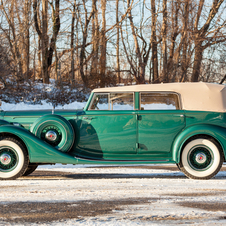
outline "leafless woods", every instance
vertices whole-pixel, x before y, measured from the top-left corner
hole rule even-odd
[[[226,9],[226,0],[220,0],[114,0],[0,0],[0,75],[2,82],[6,83],[7,76],[12,75],[17,82],[40,79],[45,83],[49,83],[51,78],[56,79],[58,84],[67,83],[72,87],[79,83],[87,87],[101,87],[123,83],[129,84],[135,81],[137,84],[146,83],[199,81],[214,82],[221,82],[226,73]]]

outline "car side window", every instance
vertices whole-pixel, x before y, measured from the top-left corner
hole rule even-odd
[[[89,110],[134,110],[134,97],[133,93],[95,93],[92,100]]]
[[[93,97],[91,105],[89,109],[90,110],[109,110],[109,94],[107,93],[103,94],[99,93],[95,93]]]
[[[110,96],[110,102],[111,110],[134,110],[134,102],[133,93],[111,93]]]
[[[180,108],[179,95],[175,93],[168,93],[160,92],[162,93],[152,92],[143,92],[145,93],[140,93],[140,109],[143,110],[179,110]]]

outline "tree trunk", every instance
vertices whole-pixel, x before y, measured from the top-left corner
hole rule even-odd
[[[162,77],[162,81],[164,82],[168,82],[167,64],[167,0],[163,0],[163,14],[162,31],[162,50],[163,62]]]
[[[155,0],[151,0],[151,4],[152,20],[152,31],[151,38],[152,52],[152,56],[151,60],[152,64],[152,83],[157,83],[159,82],[158,67],[158,49],[157,45],[156,30],[156,22],[157,20],[155,4]],[[151,74],[150,77],[151,79]]]
[[[43,82],[49,84],[48,66],[48,44],[49,40],[47,32],[48,32],[48,24],[47,20],[48,6],[48,1],[46,0],[42,0],[42,40],[41,38],[42,44],[42,70]]]
[[[188,22],[189,6],[189,0],[186,0],[184,7],[184,15],[183,19],[184,33],[183,44],[182,61],[181,66],[182,64],[182,74],[180,80],[180,82],[186,81],[187,75],[187,54],[188,40],[187,36],[188,36],[187,30],[188,26]]]
[[[119,24],[118,25],[119,19],[119,14],[118,16],[119,12],[118,13],[119,9],[119,0],[116,0],[116,17],[117,31],[116,46],[116,71],[118,72],[116,72],[118,80],[118,84],[119,83],[121,82],[120,71],[120,64],[119,49],[119,41],[120,37]]]
[[[25,71],[26,80],[28,80],[29,67],[30,63],[30,34],[29,30],[30,24],[29,25],[30,15],[30,0],[26,0],[25,3],[24,12],[25,12],[24,16],[25,14],[25,24],[24,22],[25,26],[25,57],[24,55],[25,60],[26,72]]]
[[[106,81],[105,82],[106,65],[106,47],[107,43],[106,42],[106,37],[105,33],[106,29],[106,20],[105,16],[106,12],[106,0],[101,0],[102,19],[101,39],[100,52],[100,72],[101,78],[100,87],[105,87]]]
[[[139,68],[137,69],[138,73],[136,73],[135,78],[138,84],[146,83],[145,82],[145,69],[146,65],[143,60],[142,57],[140,48],[134,24],[132,15],[131,10],[128,13],[128,17],[130,22],[130,26],[131,28],[134,41],[136,54],[136,57],[138,61]],[[127,8],[129,8],[130,4],[130,0],[127,0]]]
[[[97,5],[97,0],[92,0],[92,6],[94,13],[92,23],[92,32],[93,50],[93,55],[91,65],[91,72],[92,76],[97,76],[98,72],[98,61],[99,43],[99,30],[98,13],[97,8],[96,3]]]
[[[178,29],[178,20],[179,8],[178,6],[180,3],[172,1],[172,12],[171,18],[172,28],[171,28],[173,32],[172,32],[170,40],[170,46],[169,55],[167,63],[167,67],[168,77],[170,81],[172,81],[173,73],[174,73],[175,57],[174,59],[175,51],[175,42],[178,35],[179,34]]]
[[[38,76],[39,80],[41,78],[43,78],[42,73],[42,67],[41,52],[42,52],[41,41],[40,37],[38,35]]]
[[[74,85],[74,77],[75,79],[74,72],[74,34],[75,14],[76,7],[75,2],[73,6],[72,17],[71,32],[71,77],[70,82],[73,87]]]
[[[203,49],[201,45],[202,45],[202,41],[197,41],[195,44],[195,52],[193,68],[192,76],[191,81],[194,82],[198,82],[199,80],[200,71],[203,55]]]
[[[56,44],[58,33],[60,29],[60,23],[59,10],[60,0],[55,0],[55,9],[52,2],[51,4],[52,10],[52,16],[53,28],[53,32],[51,40],[49,45],[48,56],[48,77],[49,79],[50,72],[52,61],[54,51],[57,50],[56,45]]]
[[[83,28],[82,29],[82,43],[80,53],[79,72],[85,87],[88,87],[88,78],[87,74],[84,73],[84,66],[85,62],[84,61],[86,57],[85,56],[85,52],[87,41],[88,31],[88,27],[94,12],[92,8],[92,10],[89,15],[88,17],[88,14],[87,9],[85,3],[87,2],[84,0],[82,0],[83,4],[83,6],[85,13],[85,23]]]

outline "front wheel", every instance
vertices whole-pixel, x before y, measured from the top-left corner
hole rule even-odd
[[[27,169],[23,175],[23,176],[27,176],[31,174],[37,169],[38,165],[36,164],[29,164]]]
[[[189,142],[184,148],[182,152],[180,161],[179,166],[180,170],[187,176],[190,178],[195,179],[209,179],[215,176],[219,171],[223,163],[223,154],[218,144],[213,140],[202,138],[198,138],[200,139],[195,139]]]
[[[26,149],[21,142],[11,137],[2,137],[0,140],[0,179],[2,180],[11,179],[15,179],[23,175],[26,170],[28,166],[29,159],[28,158],[28,154]]]

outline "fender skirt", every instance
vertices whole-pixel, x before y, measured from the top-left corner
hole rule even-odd
[[[29,158],[30,162],[39,163],[55,163],[72,164],[76,164],[78,160],[74,157],[68,154],[62,152],[53,147],[47,143],[38,138],[30,132],[23,128],[11,125],[3,125],[1,126],[0,127],[0,134],[5,133],[12,134],[18,137],[23,141],[27,148],[29,154]]]
[[[189,127],[179,134],[175,140],[173,145],[172,148],[172,160],[176,162],[177,163],[179,163],[183,145],[190,137],[197,135],[207,135],[212,137],[216,139],[220,144],[222,148],[224,153],[224,158],[226,155],[226,129],[222,127],[213,125],[207,125],[203,124],[205,125],[197,125]]]

